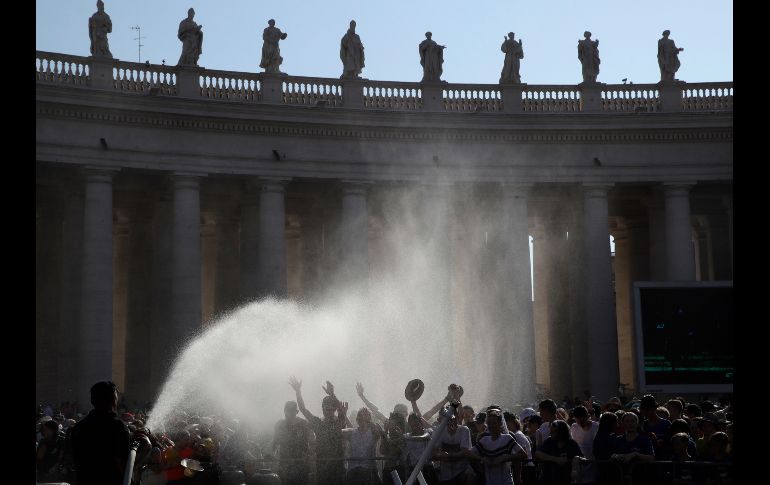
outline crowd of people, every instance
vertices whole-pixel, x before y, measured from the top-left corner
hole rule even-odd
[[[421,412],[417,402],[422,391],[405,393],[411,407],[397,403],[387,417],[368,399],[360,382],[355,390],[365,406],[350,414],[348,404],[337,399],[333,385],[327,381],[319,417],[309,410],[303,398],[301,381],[293,377],[288,380],[296,399],[284,404],[284,418],[276,423],[272,443],[260,442],[252,430],[237,420],[178,411],[163,429],[147,430],[148,410],[119,408],[117,386],[107,381],[95,384],[90,391],[94,409],[84,417],[71,405],[38,407],[36,446],[37,482],[66,481],[74,485],[122,484],[130,445],[137,449],[132,481],[133,485],[261,483],[340,485],[394,484],[394,474],[404,483],[417,467],[428,484],[458,485],[668,483],[732,483],[733,435],[733,406],[729,398],[693,403],[677,397],[660,403],[651,395],[625,402],[615,397],[602,404],[591,399],[557,402],[545,398],[535,406],[509,410],[493,403],[478,410],[468,405],[461,386],[451,385],[445,397],[429,409]],[[438,428],[446,429],[433,439]],[[427,448],[427,460],[420,460]]]

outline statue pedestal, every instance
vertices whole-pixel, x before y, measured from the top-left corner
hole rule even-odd
[[[597,82],[591,83],[584,82],[577,85],[580,93],[580,108],[582,112],[587,112],[589,113],[602,111],[602,103],[601,92],[606,84]]]
[[[120,61],[117,59],[91,56],[89,66],[90,87],[97,89],[105,89],[110,90],[114,89],[113,67]]]
[[[422,95],[422,110],[430,112],[441,112],[445,111],[443,96],[443,90],[447,82],[445,81],[437,81],[433,82],[424,82],[420,84]]]
[[[177,95],[181,97],[200,97],[201,93],[200,78],[201,72],[205,70],[197,66],[178,66],[176,83],[177,87]]]
[[[519,113],[523,111],[522,98],[522,93],[527,83],[503,83],[501,86],[503,107],[502,112],[505,113]]]
[[[364,95],[363,90],[365,79],[356,79],[342,78],[342,87],[343,107],[351,109],[363,109],[364,101]]]
[[[287,79],[288,75],[285,73],[273,73],[263,72],[261,75],[261,82],[262,102],[269,104],[283,104],[283,82]]]
[[[683,81],[674,80],[676,81],[662,81],[658,83],[659,96],[660,102],[660,111],[665,112],[682,112],[682,91],[686,83]]]

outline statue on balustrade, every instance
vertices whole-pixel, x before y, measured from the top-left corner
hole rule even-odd
[[[443,72],[443,50],[447,47],[438,44],[432,40],[432,32],[425,32],[426,40],[422,41],[419,46],[420,57],[420,61],[424,74],[421,82],[441,82],[440,78]]]
[[[266,73],[281,73],[279,67],[284,59],[280,56],[279,41],[287,38],[287,33],[284,33],[275,26],[275,20],[271,18],[268,22],[269,26],[263,30],[263,43],[260,67],[264,68]]]
[[[340,79],[360,79],[360,74],[364,66],[364,49],[359,35],[355,33],[356,22],[351,19],[350,27],[341,40],[340,49],[340,55],[343,65],[343,73]]]
[[[514,41],[515,34],[510,32],[501,45],[501,51],[505,53],[504,65],[501,74],[500,83],[512,83],[517,84],[521,83],[520,70],[520,59],[524,58],[522,40]]]
[[[199,57],[202,52],[202,43],[203,39],[202,26],[193,21],[195,10],[191,7],[188,11],[188,17],[180,23],[178,31],[178,37],[182,44],[182,52],[177,66],[197,66]]]
[[[662,34],[663,37],[658,41],[658,52],[657,56],[661,74],[661,81],[675,81],[674,77],[680,66],[681,65],[678,56],[679,52],[683,51],[683,48],[677,48],[673,39],[669,39],[670,31],[666,29]]]
[[[582,64],[583,83],[595,83],[598,75],[600,62],[598,46],[599,40],[591,41],[591,32],[587,31],[584,34],[585,39],[578,41],[578,57]]]
[[[107,36],[112,30],[112,24],[109,15],[104,12],[104,4],[102,0],[97,0],[97,12],[90,17],[88,22],[89,32],[89,36],[91,41],[90,52],[95,57],[113,58],[109,48]]]

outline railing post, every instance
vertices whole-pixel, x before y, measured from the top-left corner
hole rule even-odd
[[[584,82],[577,85],[580,93],[580,111],[589,113],[594,112],[600,112],[602,109],[602,103],[601,92],[606,84],[604,83],[588,83]]]
[[[265,73],[267,72],[261,74],[261,79],[262,101],[268,104],[283,104],[283,82],[288,80],[288,75],[284,73]]]
[[[522,94],[526,83],[506,83],[502,85],[502,93],[503,113],[519,113],[523,111]]]
[[[177,69],[177,95],[181,97],[200,97],[201,95],[200,76],[205,69],[195,66],[179,66]]]
[[[441,112],[445,111],[443,95],[443,89],[448,84],[444,81],[439,82],[425,82],[420,85],[422,96],[422,110],[430,112]]]
[[[343,107],[351,109],[362,109],[364,104],[364,99],[363,90],[365,79],[342,79],[342,89]]]
[[[120,61],[118,59],[98,58],[91,56],[90,58],[90,87],[97,89],[105,89],[110,90],[114,89],[113,70],[114,65]]]
[[[658,83],[658,87],[660,99],[660,111],[665,112],[680,112],[683,110],[682,101],[682,92],[685,87],[686,83],[682,81],[662,81]]]

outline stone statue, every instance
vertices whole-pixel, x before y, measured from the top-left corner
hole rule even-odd
[[[350,27],[345,35],[342,37],[340,47],[340,55],[343,65],[343,73],[340,79],[360,79],[360,74],[364,66],[364,48],[359,36],[355,32],[356,22],[351,19]]]
[[[280,29],[276,28],[274,19],[268,21],[269,27],[265,28],[263,32],[263,43],[260,67],[264,68],[266,73],[281,73],[279,67],[284,59],[280,56],[279,41],[287,38],[287,33],[283,33]]]
[[[578,41],[578,57],[582,64],[582,68],[583,82],[588,83],[595,83],[599,72],[600,61],[598,48],[599,42],[598,40],[594,41],[591,40],[591,32],[587,31],[584,34],[585,39]]]
[[[191,7],[188,11],[188,17],[179,23],[178,37],[182,44],[182,52],[177,66],[197,66],[198,59],[202,51],[202,42],[203,38],[202,27],[192,20],[196,12]]]
[[[658,52],[657,56],[661,74],[661,81],[675,81],[674,77],[680,66],[681,65],[678,56],[679,52],[683,51],[683,48],[677,48],[674,41],[669,39],[670,31],[666,29],[662,34],[663,37],[658,41]]]
[[[501,51],[505,53],[504,65],[501,74],[500,83],[521,83],[520,70],[520,60],[524,57],[522,44],[522,40],[514,41],[514,32],[510,32],[501,45]]]
[[[97,0],[97,12],[90,17],[88,23],[89,31],[89,35],[91,42],[90,53],[95,57],[113,58],[109,48],[107,36],[112,30],[112,24],[109,15],[104,12],[104,4],[102,0]]]
[[[426,40],[422,41],[419,46],[420,57],[420,61],[424,74],[421,82],[441,82],[440,78],[443,72],[443,50],[447,46],[438,45],[432,38],[432,32],[425,32]]]

